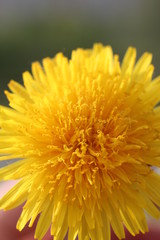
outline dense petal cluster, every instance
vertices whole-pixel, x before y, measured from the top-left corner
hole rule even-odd
[[[111,227],[119,239],[125,238],[124,225],[133,236],[140,232],[144,233],[148,230],[146,220],[145,211],[156,218],[160,218],[160,213],[157,206],[160,206],[160,176],[155,172],[154,167],[160,167],[160,108],[158,104],[160,100],[160,76],[152,80],[154,68],[151,64],[152,55],[145,52],[136,64],[136,49],[129,47],[120,66],[118,55],[113,55],[111,47],[95,44],[93,49],[78,49],[72,52],[70,61],[60,53],[52,59],[44,58],[42,67],[38,62],[32,64],[32,76],[28,71],[23,74],[24,86],[12,80],[9,84],[10,91],[5,91],[10,107],[0,106],[0,160],[21,159],[18,161],[0,169],[0,180],[21,179],[0,201],[0,209],[11,209],[25,202],[22,213],[17,224],[17,229],[22,230],[27,223],[32,226],[36,218],[40,215],[35,232],[35,238],[41,240],[49,228],[55,240],[62,240],[68,232],[68,240],[73,240],[78,236],[78,240],[110,240]]]

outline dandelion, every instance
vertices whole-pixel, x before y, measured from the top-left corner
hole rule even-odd
[[[155,218],[160,218],[159,208],[160,204],[160,176],[155,171],[155,167],[160,167],[160,108],[158,104],[160,100],[160,76],[152,80],[154,68],[151,63],[152,55],[145,52],[136,64],[136,49],[129,47],[120,66],[118,55],[113,55],[111,47],[95,44],[93,49],[78,49],[72,52],[70,61],[59,52],[54,58],[44,58],[42,67],[37,61],[32,66],[32,76],[28,71],[23,74],[24,86],[12,80],[9,84],[10,91],[5,91],[10,107],[0,106],[0,161],[18,159],[20,160],[0,169],[0,180],[21,179],[0,201],[0,208],[6,210],[14,208],[25,202],[23,210],[17,224],[17,229],[22,230],[27,223],[31,227],[39,214],[39,217],[35,232],[35,238],[41,240],[49,228],[55,240],[62,240],[68,232],[68,240],[73,240],[78,236],[78,240],[111,240],[111,227],[119,239],[125,238],[124,226],[134,236],[140,232],[144,233],[148,230],[146,218],[146,212]]]

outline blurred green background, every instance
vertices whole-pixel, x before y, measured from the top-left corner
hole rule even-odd
[[[30,70],[32,61],[40,60],[47,56],[53,57],[59,50],[69,57],[72,50],[78,47],[91,48],[94,42],[100,42],[112,45],[114,52],[119,54],[121,60],[128,45],[136,46],[139,56],[145,51],[153,52],[153,63],[155,66],[155,75],[160,74],[160,30],[159,26],[160,18],[159,12],[160,8],[160,0],[136,0],[132,1],[124,0],[64,0],[26,0],[0,0],[0,104],[8,104],[3,92],[7,88],[7,84],[11,78],[22,83],[22,72],[26,70]]]

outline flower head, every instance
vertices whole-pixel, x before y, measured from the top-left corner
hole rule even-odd
[[[0,169],[0,179],[6,180],[13,179],[21,179],[1,200],[0,205],[3,209],[11,209],[25,202],[22,213],[17,224],[17,229],[22,230],[27,223],[31,226],[39,214],[40,215],[35,232],[35,237],[41,240],[51,225],[51,233],[55,240],[63,240],[68,231],[68,240],[74,240],[78,234],[78,240],[110,240],[110,229],[111,227],[119,239],[125,238],[124,225],[133,236],[140,232],[144,233],[148,230],[146,220],[145,211],[156,218],[160,217],[160,212],[156,206],[160,206],[160,176],[154,171],[154,166],[160,167],[160,108],[158,104],[160,100],[160,76],[152,80],[154,68],[151,64],[151,54],[145,53],[135,65],[136,55],[136,49],[129,47],[120,66],[118,55],[113,55],[111,47],[95,44],[93,48],[88,50],[78,49],[72,52],[71,61],[64,57],[62,53],[57,54],[53,59],[47,58],[43,60],[43,67],[37,62],[32,65],[32,75],[28,72],[23,73],[24,86],[12,80],[9,84],[11,92],[5,91],[10,107],[0,106],[0,160],[11,160],[19,157],[19,161]]]

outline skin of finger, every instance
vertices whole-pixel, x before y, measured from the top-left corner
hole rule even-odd
[[[32,228],[25,227],[23,231],[22,229],[22,233],[15,229],[16,223],[19,217],[22,210],[22,206],[18,207],[18,208],[4,212],[1,211],[0,214],[0,240],[12,240],[10,239],[19,240],[34,240],[34,232],[36,224],[36,221]],[[154,231],[152,231],[152,227],[151,229],[148,233],[144,234],[140,234],[135,237],[131,236],[127,231],[126,234],[126,239],[129,240],[149,240],[153,239],[155,240],[159,240],[159,236],[160,234],[158,230],[154,229]],[[44,240],[51,240],[54,238],[52,237],[51,237],[49,232],[47,232],[47,233],[43,239]],[[112,240],[118,240],[118,239],[113,233],[112,236]]]
[[[36,225],[37,219],[34,223],[32,229],[27,226],[20,232],[16,229],[16,224],[20,215],[22,211],[22,206],[20,206],[15,209],[14,209],[7,211],[0,211],[0,240],[13,240],[11,239],[18,240],[34,240],[34,233]],[[136,236],[131,236],[126,230],[126,240],[152,240],[150,239],[159,240],[160,238],[160,222],[155,221],[154,223],[153,220],[150,224],[150,230],[148,233],[144,234],[140,234]],[[12,187],[18,182],[16,181],[9,181],[9,182],[1,184],[0,185],[0,198]],[[44,240],[52,240],[53,238],[50,234],[49,230],[43,239]],[[112,240],[118,240],[118,239],[112,232]],[[64,239],[67,240],[67,237]]]
[[[20,215],[22,210],[22,206],[20,206],[15,209],[6,211],[0,211],[0,240],[12,240],[10,239],[19,240],[34,240],[34,234],[37,221],[37,219],[33,225],[33,227],[29,228],[27,225],[21,232],[16,229],[16,224]],[[43,240],[49,240],[53,239],[48,231],[44,237]]]
[[[11,210],[5,211],[1,210],[0,213],[0,240],[24,240],[34,240],[34,235],[37,219],[34,224],[32,228],[29,228],[27,225],[21,232],[16,229],[16,225],[22,211],[22,206],[20,206],[16,208]],[[18,181],[7,181],[9,182],[0,183],[0,198],[15,185]],[[48,231],[43,239],[44,240],[48,240],[53,239]]]

